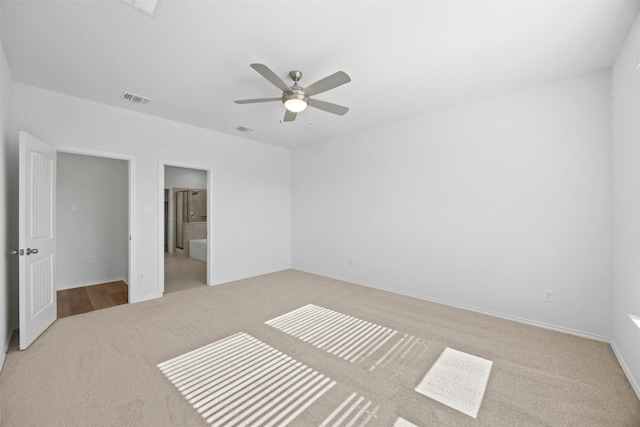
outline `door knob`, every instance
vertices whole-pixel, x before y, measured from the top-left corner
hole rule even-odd
[[[33,249],[27,248],[26,253],[26,255],[35,254],[37,254],[38,253],[38,249]]]

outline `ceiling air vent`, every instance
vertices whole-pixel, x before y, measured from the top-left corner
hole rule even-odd
[[[238,126],[236,129],[241,132],[246,132],[246,133],[254,131],[254,129],[249,127],[243,126]]]
[[[136,104],[143,104],[143,105],[147,104],[152,101],[152,99],[142,96],[138,95],[128,92],[124,92],[122,96],[123,99]]]

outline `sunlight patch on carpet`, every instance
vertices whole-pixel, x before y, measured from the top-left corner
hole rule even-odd
[[[363,427],[374,417],[380,406],[373,406],[373,403],[362,396],[360,396],[356,393],[352,393],[349,397],[342,402],[318,427],[337,426],[353,426],[355,425]]]
[[[485,359],[450,348],[446,348],[416,388],[415,391],[446,405],[467,415],[476,418],[483,399],[493,362]]]
[[[157,367],[211,426],[245,425],[286,426],[337,383],[334,381],[246,333],[239,333],[161,363]]]
[[[373,364],[368,370],[372,371],[379,367],[386,367],[393,363],[402,364],[408,359],[413,359],[422,355],[427,350],[427,345],[425,341],[419,338],[406,334],[401,337],[399,335],[395,337],[396,340],[392,347]]]
[[[327,352],[350,362],[359,362],[373,354],[398,332],[386,327],[311,304],[310,304],[266,322],[265,323]]]
[[[393,427],[418,427],[418,426],[408,421],[401,417],[400,417],[394,422]]]

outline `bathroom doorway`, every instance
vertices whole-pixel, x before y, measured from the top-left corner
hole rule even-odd
[[[164,172],[162,182],[162,192],[164,199],[164,205],[162,222],[164,234],[162,260],[163,293],[170,293],[207,285],[209,268],[209,209],[210,202],[208,189],[209,185],[209,171],[205,169],[165,163],[162,168]]]

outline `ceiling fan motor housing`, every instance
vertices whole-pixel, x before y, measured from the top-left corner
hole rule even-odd
[[[282,98],[283,102],[294,99],[301,100],[308,104],[309,99],[308,97],[302,88],[295,88],[295,85],[291,90],[290,92],[283,92],[283,96]]]
[[[297,82],[301,79],[302,75],[302,72],[297,70],[291,70],[289,74],[292,80],[297,84]]]

